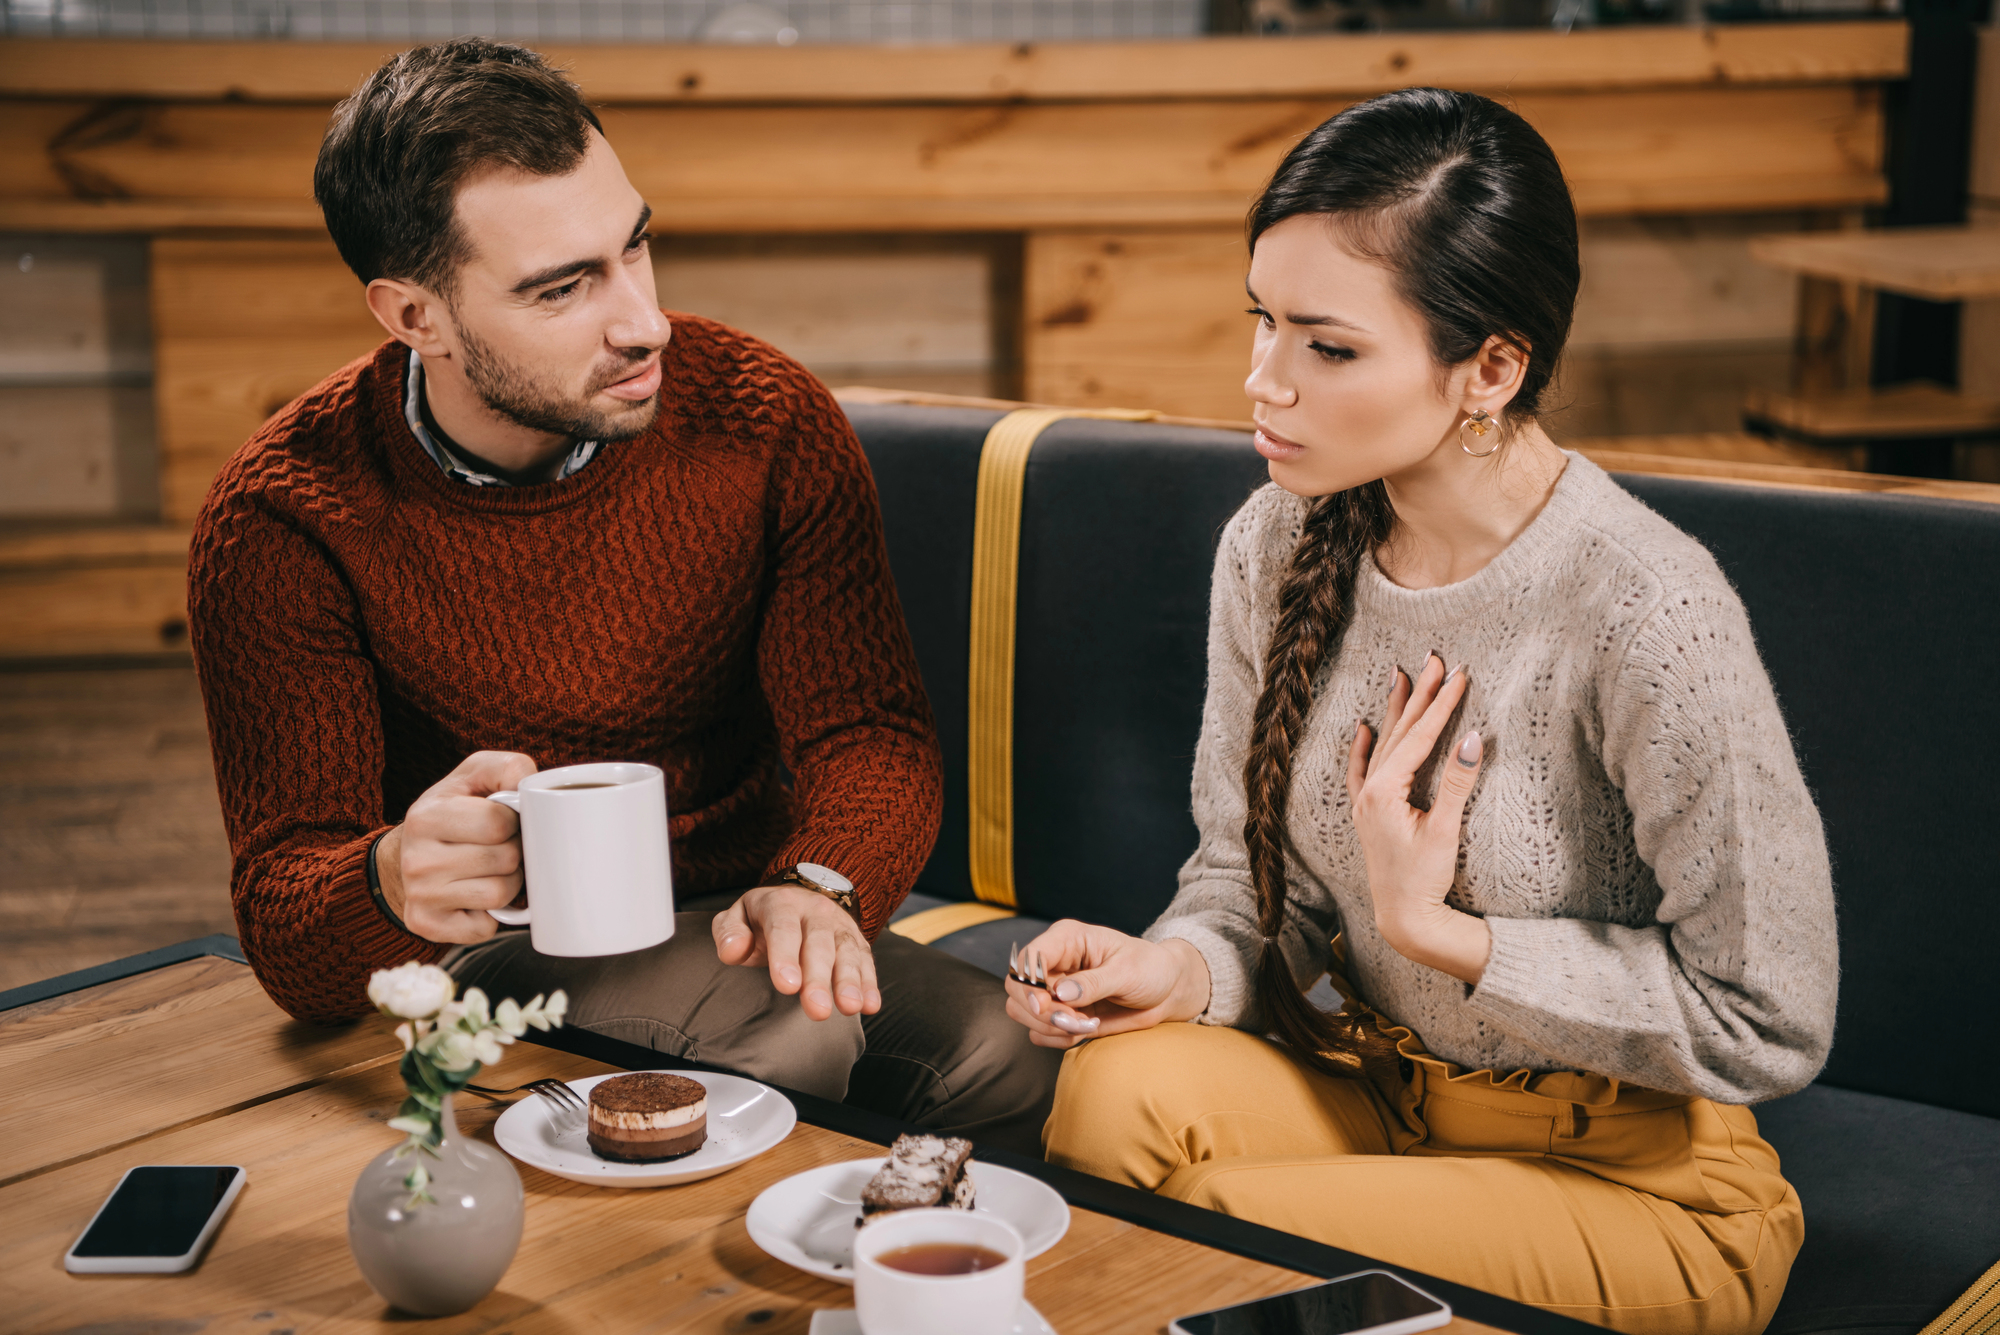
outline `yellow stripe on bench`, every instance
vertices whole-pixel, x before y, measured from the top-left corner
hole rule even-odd
[[[920,944],[930,944],[954,933],[987,922],[1016,916],[1014,910],[996,905],[975,901],[947,903],[912,915],[889,924],[888,930]]]
[[[968,697],[969,876],[977,899],[1011,909],[1017,905],[1013,874],[1012,737],[1020,530],[1026,467],[1034,443],[1047,427],[1064,418],[1087,417],[1141,422],[1159,416],[1155,411],[1081,410],[1036,407],[1012,410],[991,427],[981,450],[975,506]]]
[[[1923,1328],[1919,1335],[1987,1335],[2000,1330],[2000,1263],[1996,1263],[1939,1317]]]

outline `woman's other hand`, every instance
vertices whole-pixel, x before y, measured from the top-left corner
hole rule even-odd
[[[1051,988],[1046,991],[1008,979],[1007,1013],[1030,1031],[1031,1041],[1043,1047],[1068,1048],[1087,1038],[1149,1028],[1164,1022],[1192,1020],[1206,1009],[1209,995],[1208,966],[1198,951],[1186,941],[1149,942],[1109,928],[1063,919],[1029,943],[1020,953],[1025,961],[1039,955]]]
[[[1477,985],[1491,950],[1491,936],[1483,920],[1450,908],[1444,901],[1455,879],[1463,813],[1483,759],[1482,739],[1474,732],[1456,740],[1432,807],[1427,813],[1410,804],[1415,776],[1438,744],[1442,732],[1469,685],[1463,667],[1447,675],[1442,659],[1429,655],[1414,682],[1398,669],[1389,699],[1386,734],[1378,741],[1366,723],[1358,724],[1350,755],[1348,789],[1355,827],[1365,858],[1377,929],[1389,945],[1407,958]]]

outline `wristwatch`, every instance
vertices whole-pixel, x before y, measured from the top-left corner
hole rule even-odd
[[[859,923],[860,913],[857,893],[853,883],[839,873],[819,864],[800,863],[779,870],[772,876],[772,884],[795,885],[831,899]]]

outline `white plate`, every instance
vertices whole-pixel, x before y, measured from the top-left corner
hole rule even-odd
[[[585,1114],[563,1114],[541,1096],[524,1096],[507,1109],[494,1124],[495,1139],[503,1150],[522,1162],[571,1181],[609,1187],[657,1187],[690,1182],[718,1174],[758,1156],[783,1141],[796,1124],[796,1112],[789,1100],[772,1088],[739,1076],[690,1071],[675,1071],[707,1087],[707,1140],[698,1150],[683,1158],[652,1164],[624,1164],[601,1159],[587,1147]],[[586,1101],[593,1086],[613,1076],[602,1075],[565,1082]]]
[[[844,1284],[852,1284],[852,1244],[860,1214],[860,1192],[886,1159],[876,1158],[827,1165],[788,1177],[764,1190],[752,1203],[745,1220],[751,1239],[769,1255],[812,1274]],[[1055,1190],[1027,1174],[977,1161],[966,1165],[975,1185],[975,1212],[992,1214],[1012,1224],[1026,1242],[1026,1258],[1032,1259],[1057,1244],[1070,1225],[1070,1209]]]
[[[864,1335],[854,1309],[820,1309],[813,1314],[808,1335]],[[1046,1319],[1030,1304],[1023,1299],[1019,1309],[1013,1335],[1057,1335]]]

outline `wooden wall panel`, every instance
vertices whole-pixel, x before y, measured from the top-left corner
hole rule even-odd
[[[1330,99],[979,106],[612,107],[605,123],[632,179],[656,207],[656,227],[668,231],[980,230],[1066,225],[1231,224],[1295,139],[1347,104]],[[1561,157],[1585,213],[1720,211],[1872,202],[1882,197],[1880,100],[1869,87],[1824,85],[1540,93],[1514,99]],[[97,116],[90,132],[49,147],[50,116],[0,119],[0,161],[28,161],[38,149],[58,167],[0,181],[0,226],[35,226],[38,200],[71,217],[84,197],[108,226],[175,202],[199,201],[224,212],[235,201],[258,223],[280,204],[309,221],[310,171],[327,115],[324,107],[161,103],[107,110],[62,103],[73,127]]]
[[[160,479],[163,516],[183,522],[194,517],[216,469],[274,412],[339,367],[379,345],[385,336],[364,305],[361,286],[325,240],[161,240],[153,249],[156,402],[161,456]]]
[[[1241,385],[1248,372],[1252,327],[1243,286],[1246,264],[1241,229],[1235,227],[1140,233],[1047,233],[1029,237],[1024,268],[1024,381],[1028,400],[1069,406],[1154,408],[1175,415],[1245,421],[1250,413]]]
[[[1006,100],[1115,100],[1363,94],[1416,85],[1526,89],[1895,79],[1907,73],[1907,29],[1901,23],[1840,23],[1616,28],[1568,33],[1511,31],[1403,33],[1149,41],[766,48],[646,43],[536,46],[600,102],[966,102]],[[71,96],[329,103],[344,96],[400,45],[362,42],[180,42],[165,61],[156,42],[95,40],[0,44],[0,96]]]

